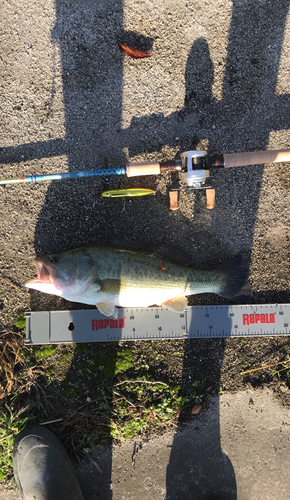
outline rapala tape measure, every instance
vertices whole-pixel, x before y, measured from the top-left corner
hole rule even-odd
[[[161,339],[221,338],[230,337],[244,337],[290,335],[290,304],[268,304],[256,305],[191,306],[183,313],[176,313],[162,307],[140,308],[120,308],[118,320],[104,316],[96,309],[83,310],[26,312],[26,344],[68,343],[122,341]]]

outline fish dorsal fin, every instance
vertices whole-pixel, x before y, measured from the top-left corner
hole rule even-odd
[[[164,245],[154,250],[154,254],[166,257],[174,263],[178,265],[189,266],[191,265],[191,262],[189,256],[183,251],[179,248],[175,246],[171,245]]]
[[[111,244],[115,247],[121,250],[137,251],[141,251],[142,250],[142,246],[138,243],[132,240],[124,239],[117,239],[119,240],[113,239],[113,241],[111,241]]]
[[[112,318],[117,319],[118,315],[118,310],[115,306],[114,303],[105,302],[101,303],[95,304],[101,314],[112,317]]]
[[[178,297],[173,298],[166,301],[161,304],[161,306],[166,307],[170,310],[174,311],[175,312],[184,312],[184,311],[188,304],[188,301],[186,297],[182,296],[178,296]]]

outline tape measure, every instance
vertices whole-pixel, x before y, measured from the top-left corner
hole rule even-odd
[[[165,339],[218,338],[290,335],[290,304],[268,304],[256,305],[193,306],[187,307],[184,313],[176,313],[161,307],[139,308],[120,308],[118,320],[104,316],[96,309],[61,311],[50,311],[30,312],[26,313],[26,344],[68,343],[122,341]]]

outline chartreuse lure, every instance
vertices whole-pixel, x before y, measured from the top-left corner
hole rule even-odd
[[[125,189],[109,190],[102,193],[103,198],[110,198],[129,197],[137,197],[150,195],[154,195],[155,191],[148,189],[136,188],[133,188],[129,189]]]

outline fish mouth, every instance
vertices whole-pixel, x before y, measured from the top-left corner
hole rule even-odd
[[[51,265],[45,262],[44,263],[44,259],[36,259],[38,258],[34,259],[34,263],[35,263],[38,276],[38,280],[41,282],[53,282],[54,280],[57,276],[57,272],[55,268]]]
[[[39,259],[34,259],[34,262],[36,266],[38,277],[38,279],[42,282],[47,282],[47,281],[51,282],[53,277],[55,277],[55,273],[52,267],[46,264],[44,264],[43,260]]]
[[[38,277],[30,280],[25,283],[25,286],[28,288],[33,289],[47,293],[58,295],[62,295],[62,291],[57,288],[55,284],[55,280],[57,273],[55,269],[51,265],[47,264],[41,259],[34,259],[37,271]]]

